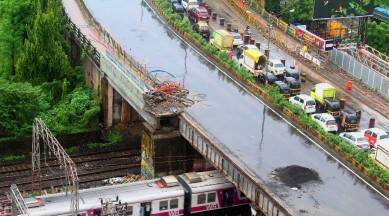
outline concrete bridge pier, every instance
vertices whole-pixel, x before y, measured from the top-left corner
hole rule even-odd
[[[146,123],[144,123],[144,129],[142,134],[141,145],[142,152],[141,161],[141,173],[146,179],[150,179],[168,175],[174,175],[181,174],[185,172],[200,171],[208,169],[212,169],[212,166],[208,164],[198,152],[182,137],[177,129],[173,127],[161,127],[161,129],[155,130]]]

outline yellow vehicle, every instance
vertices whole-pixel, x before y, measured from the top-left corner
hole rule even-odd
[[[233,46],[233,40],[234,40],[233,36],[230,32],[220,29],[222,30],[215,30],[212,34],[210,41],[211,44],[220,50],[228,50],[232,48]]]
[[[239,60],[239,64],[249,70],[254,76],[255,77],[257,77],[264,74],[265,68],[266,63],[267,61],[266,57],[262,54],[258,48],[254,47],[253,47],[243,51],[243,55],[241,56]]]
[[[315,99],[317,106],[317,108],[326,111],[335,117],[339,117],[340,115],[340,104],[338,100],[336,98],[337,89],[331,85],[327,83],[320,83],[315,85],[315,87],[311,90],[310,95],[313,99]]]

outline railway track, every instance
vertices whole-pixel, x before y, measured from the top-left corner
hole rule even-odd
[[[123,170],[126,168],[132,168],[140,165],[140,150],[132,148],[133,149],[121,149],[118,153],[118,151],[101,152],[92,154],[76,156],[73,159],[78,168],[80,178],[81,182],[85,175],[96,175],[99,173],[104,173],[110,171],[112,172],[119,169]],[[0,192],[8,191],[10,185],[13,183],[20,184],[21,190],[25,190],[23,185],[31,185],[31,164],[20,164],[18,165],[13,165],[1,167],[0,176]],[[42,185],[46,182],[54,181],[57,179],[64,179],[58,162],[54,159],[51,158],[47,160],[47,164],[42,161],[42,166],[41,170],[42,178]],[[106,167],[110,170],[105,170],[104,167]]]
[[[107,179],[112,177],[125,176],[130,173],[135,174],[139,174],[141,165],[140,162],[139,152],[134,154],[120,152],[122,153],[108,157],[105,153],[103,158],[98,159],[93,156],[81,161],[81,160],[76,163],[78,168],[79,184],[80,188],[84,188],[95,187],[102,184],[101,180]],[[11,184],[16,183],[21,191],[31,191],[31,171],[28,166],[26,170],[20,171],[12,173],[12,176],[0,177],[0,193],[8,191]],[[47,189],[60,188],[64,186],[65,180],[62,170],[56,169],[60,167],[58,164],[55,168],[51,167],[49,168],[43,166],[41,170],[41,189]],[[196,156],[183,157],[185,156],[176,156],[171,158],[168,161],[158,162],[153,165],[158,166],[162,166],[166,164],[177,163],[183,163],[195,157]]]

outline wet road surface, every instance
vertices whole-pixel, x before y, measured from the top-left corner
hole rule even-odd
[[[304,212],[309,215],[387,215],[389,211],[389,201],[373,190],[331,157],[265,106],[260,101],[238,85],[181,41],[161,23],[153,13],[139,0],[85,0],[88,6],[94,15],[111,34],[128,52],[147,65],[150,70],[162,69],[174,75],[173,79],[184,83],[185,87],[189,89],[192,94],[206,94],[205,100],[190,108],[187,113],[193,117],[211,134],[223,143],[230,151],[234,152],[234,156],[243,162],[274,192],[283,200],[298,214]],[[281,183],[273,177],[272,170],[290,165],[299,165],[316,171],[322,182],[303,184],[300,190],[295,191]]]

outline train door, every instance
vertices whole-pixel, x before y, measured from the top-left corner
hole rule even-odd
[[[232,206],[233,202],[233,199],[234,189],[227,189],[223,191],[223,194],[222,207],[227,207]]]
[[[152,206],[151,207],[151,202],[147,202],[145,203],[141,203],[140,214],[140,216],[151,216]]]

